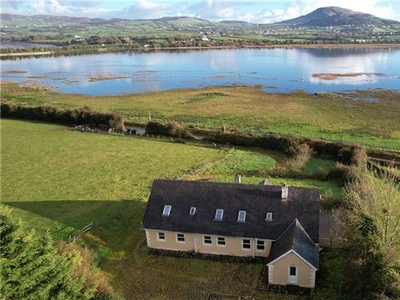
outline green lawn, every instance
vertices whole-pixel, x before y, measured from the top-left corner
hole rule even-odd
[[[310,175],[312,175],[318,173],[326,173],[329,169],[335,165],[335,162],[331,160],[324,159],[318,158],[311,158],[306,164],[303,168],[303,173]]]
[[[1,124],[2,169],[1,180],[1,204],[11,207],[15,215],[22,219],[23,227],[50,231],[58,239],[65,239],[93,221],[92,229],[84,236],[84,242],[95,250],[100,266],[120,295],[128,299],[205,299],[211,293],[256,297],[272,299],[302,299],[302,297],[274,294],[258,289],[259,277],[263,264],[259,262],[250,264],[236,262],[212,261],[199,258],[178,258],[149,254],[143,244],[145,240],[144,232],[139,229],[151,183],[154,178],[177,178],[225,157],[225,161],[212,167],[204,174],[211,180],[219,180],[222,173],[231,182],[236,171],[273,169],[280,159],[279,155],[253,151],[236,150],[229,156],[227,151],[206,147],[175,143],[168,140],[150,140],[146,138],[116,135],[82,133],[57,125],[2,119]],[[325,183],[292,181],[288,179],[270,178],[275,185],[284,181],[291,185],[313,186],[322,188]],[[244,178],[243,183],[256,183],[264,178]]]
[[[143,208],[142,202],[147,199],[149,188],[154,178],[168,178],[179,175],[198,167],[224,154],[210,148],[188,146],[168,141],[159,141],[115,135],[81,133],[61,126],[10,120],[1,120],[2,158],[1,201],[16,208],[17,212],[24,216],[24,220],[29,220],[29,226],[41,228],[55,228],[57,235],[63,237],[91,222],[101,222],[119,211],[131,206]]]
[[[214,174],[233,174],[248,171],[252,171],[273,169],[276,165],[276,161],[266,153],[251,152],[243,150],[236,150],[231,154],[229,155],[227,160],[209,169],[207,173]]]

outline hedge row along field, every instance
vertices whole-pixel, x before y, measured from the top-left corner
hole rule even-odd
[[[297,154],[302,144],[307,144],[314,150],[314,155],[340,161],[345,164],[349,165],[354,157],[353,151],[357,146],[351,146],[341,143],[336,143],[313,139],[295,137],[288,135],[268,134],[270,135],[248,134],[240,132],[233,132],[235,133],[216,131],[206,131],[192,130],[189,128],[185,128],[179,124],[175,123],[164,124],[157,122],[148,122],[146,126],[146,134],[170,136],[177,138],[181,138],[194,139],[192,131],[205,137],[204,139],[206,142],[232,146],[240,146],[252,148],[259,148],[267,150],[279,151],[288,155],[292,156]]]
[[[4,118],[12,118],[19,119],[34,120],[67,125],[83,125],[101,127],[105,129],[111,128],[117,130],[124,130],[124,117],[120,115],[113,113],[94,112],[88,108],[80,109],[64,109],[48,106],[43,106],[33,107],[21,105],[16,105],[5,103],[1,103],[1,116]]]

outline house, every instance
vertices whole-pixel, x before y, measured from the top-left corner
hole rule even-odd
[[[319,193],[318,189],[282,186],[241,184],[239,179],[234,183],[221,183],[197,181],[155,180],[153,184],[143,219],[142,228],[146,233],[146,239],[148,248],[209,254],[248,257],[263,257],[267,260],[269,284],[289,285],[288,284],[311,288],[315,286],[315,275],[318,268],[319,210]]]

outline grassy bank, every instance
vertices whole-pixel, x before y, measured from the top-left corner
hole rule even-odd
[[[150,114],[153,119],[159,119],[165,122],[177,121],[186,126],[220,130],[223,125],[229,130],[237,130],[253,133],[276,133],[361,144],[376,148],[400,150],[400,96],[399,92],[378,90],[356,91],[347,94],[327,93],[312,95],[303,92],[283,93],[265,93],[258,87],[239,86],[233,87],[215,87],[200,89],[173,90],[162,92],[116,96],[90,96],[58,94],[41,88],[21,88],[13,84],[2,83],[2,100],[11,103],[36,106],[41,105],[48,105],[61,108],[76,108],[89,107],[96,111],[109,111],[124,115],[127,121],[140,122],[147,122]]]

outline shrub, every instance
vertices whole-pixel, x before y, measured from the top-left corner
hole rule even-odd
[[[367,152],[365,148],[360,146],[354,146],[352,150],[352,153],[351,164],[357,167],[361,168],[365,168],[367,163],[368,157]]]
[[[341,163],[336,163],[336,165],[331,168],[326,176],[327,181],[328,180],[339,180],[342,186],[343,186],[348,182],[352,180],[357,177],[358,171],[354,166],[351,166],[345,165]]]
[[[158,122],[148,122],[146,125],[146,134],[159,135],[168,136],[183,139],[194,139],[194,136],[181,125],[177,123],[169,123],[165,125]]]
[[[343,199],[333,194],[332,190],[328,189],[322,197],[320,204],[321,204],[321,207],[328,210],[337,209],[341,207],[344,207],[348,204]]]
[[[291,170],[298,170],[302,169],[305,164],[311,159],[312,155],[312,150],[309,146],[308,144],[304,143],[297,146],[295,147],[298,149],[294,150],[297,152],[293,155],[293,157],[285,161],[285,167]]]

